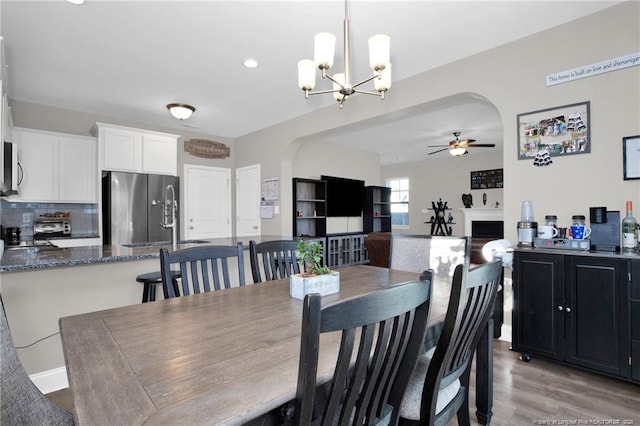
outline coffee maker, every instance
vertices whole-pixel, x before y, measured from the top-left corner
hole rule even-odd
[[[527,247],[532,247],[534,240],[537,236],[537,222],[534,221],[533,205],[531,201],[523,201],[521,209],[521,220],[517,224],[518,242],[518,246]]]
[[[590,207],[591,249],[597,251],[616,252],[620,251],[621,226],[620,217],[620,211],[613,211],[609,210],[605,207]]]

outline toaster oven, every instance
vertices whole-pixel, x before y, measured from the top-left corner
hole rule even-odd
[[[55,237],[71,237],[71,223],[69,219],[54,218],[40,217],[34,221],[33,232],[34,242],[38,240],[44,240]]]

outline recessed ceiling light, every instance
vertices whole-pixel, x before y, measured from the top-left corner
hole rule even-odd
[[[256,59],[246,59],[243,63],[243,65],[247,68],[253,69],[258,67],[259,65]]]
[[[85,0],[65,0],[69,3],[75,5],[81,5],[85,3]]]

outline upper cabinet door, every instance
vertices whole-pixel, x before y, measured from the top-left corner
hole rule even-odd
[[[142,134],[137,132],[127,130],[118,128],[102,128],[100,132],[102,165],[105,170],[140,172],[142,171]]]
[[[175,137],[168,137],[157,135],[143,135],[142,140],[142,170],[147,173],[165,174],[175,176],[177,175],[177,141]]]
[[[59,200],[69,202],[80,202],[95,203],[97,200],[97,171],[96,140],[87,138],[79,139],[61,137],[59,140]]]
[[[23,170],[23,180],[18,189],[20,201],[52,201],[58,199],[58,180],[54,178],[58,175],[58,138],[52,135],[17,131],[13,133],[14,139],[18,142],[19,150],[18,158]]]
[[[96,123],[92,130],[93,134],[97,134],[100,154],[100,170],[135,172],[177,176],[177,145],[178,135],[156,132],[149,130],[137,129],[102,123]]]

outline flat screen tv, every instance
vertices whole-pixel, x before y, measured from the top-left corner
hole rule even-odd
[[[327,181],[327,217],[341,217],[360,216],[362,212],[364,193],[364,181],[352,179],[322,175],[321,179]]]

